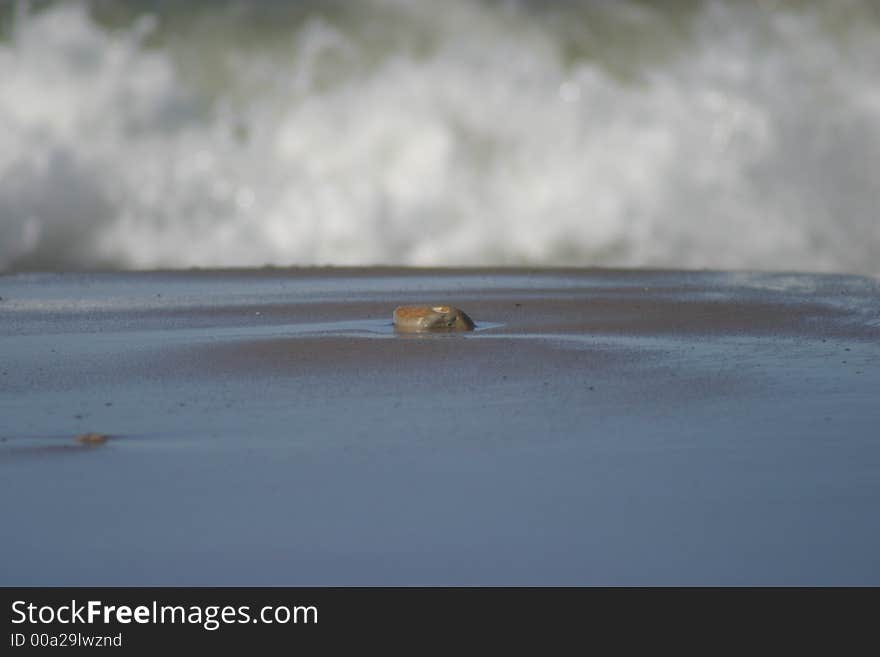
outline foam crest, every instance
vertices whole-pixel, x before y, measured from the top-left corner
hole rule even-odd
[[[830,25],[820,6],[774,10],[738,3],[709,2],[675,17],[636,3],[584,4],[550,10],[533,4],[396,2],[378,1],[282,16],[255,44],[244,37],[258,27],[218,5],[197,5],[187,33],[175,33],[162,14],[111,27],[96,21],[85,4],[59,3],[20,19],[0,48],[0,269],[124,267],[129,268],[319,264],[490,265],[507,264],[703,267],[876,272],[880,246],[875,173],[880,167],[880,29],[867,4],[850,2],[846,22]],[[603,30],[635,37],[624,45],[603,39]]]

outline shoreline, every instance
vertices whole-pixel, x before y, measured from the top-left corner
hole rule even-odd
[[[0,495],[11,501],[1,519],[15,530],[0,552],[12,567],[3,585],[712,585],[716,584],[877,585],[880,527],[875,519],[880,492],[880,408],[880,281],[856,276],[716,272],[428,270],[291,270],[0,276]],[[450,301],[475,318],[477,331],[453,335],[396,335],[389,323],[396,304]],[[112,436],[104,445],[75,446],[74,436],[92,431]]]

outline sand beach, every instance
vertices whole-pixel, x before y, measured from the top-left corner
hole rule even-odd
[[[25,273],[0,275],[0,496],[3,500],[3,585],[880,585],[880,403],[880,280],[861,276],[698,271],[551,269],[260,269],[57,274]],[[451,304],[465,311],[477,323],[474,331],[438,334],[396,334],[390,320],[395,307],[406,304]],[[76,440],[89,432],[108,436],[107,440]]]

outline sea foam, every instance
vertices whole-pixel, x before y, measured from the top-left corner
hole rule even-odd
[[[0,269],[131,268],[332,264],[646,266],[877,272],[880,259],[880,191],[875,176],[880,167],[880,24],[869,3],[848,2],[836,21],[817,3],[786,10],[769,3],[708,2],[676,14],[632,2],[570,4],[549,8],[537,3],[372,1],[283,11],[269,27],[236,3],[199,4],[185,21],[146,12],[118,24],[97,19],[87,3],[56,3],[35,12],[20,11],[0,45]]]

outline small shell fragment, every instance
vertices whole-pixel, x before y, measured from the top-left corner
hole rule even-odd
[[[75,441],[83,445],[94,446],[100,445],[106,443],[109,438],[109,436],[105,434],[95,433],[87,433],[76,436]]]
[[[396,330],[408,332],[435,331],[464,331],[473,330],[475,325],[472,319],[464,312],[456,307],[445,305],[436,305],[434,306],[401,306],[395,309],[393,315],[393,322]]]

